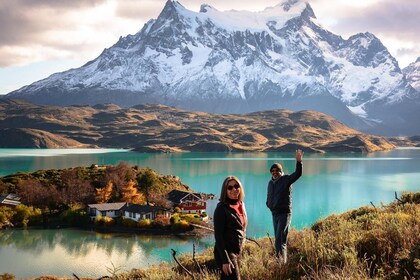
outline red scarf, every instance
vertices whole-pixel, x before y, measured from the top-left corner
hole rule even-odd
[[[236,203],[238,204],[229,204],[230,207],[235,210],[235,211],[238,215],[244,228],[246,228],[247,222],[247,220],[244,211],[243,207],[243,203],[241,202]]]

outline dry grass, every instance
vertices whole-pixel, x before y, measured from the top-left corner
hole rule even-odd
[[[363,207],[337,215],[332,215],[315,223],[312,227],[297,231],[291,230],[289,244],[289,257],[287,265],[280,265],[274,256],[272,244],[267,237],[258,240],[259,246],[252,242],[247,242],[244,246],[241,269],[242,278],[246,280],[262,279],[266,280],[285,279],[311,279],[318,280],[331,279],[335,280],[348,279],[420,279],[420,193],[408,193],[401,196],[401,201],[377,208],[371,207]],[[176,265],[163,263],[146,269],[137,269],[114,276],[113,279],[127,279],[180,280],[193,279]],[[195,258],[204,272],[200,273],[190,254],[186,254],[179,257],[180,262],[194,275],[195,279],[210,280],[220,279],[213,258],[213,249],[209,248]]]

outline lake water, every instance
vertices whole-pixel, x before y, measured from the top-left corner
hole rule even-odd
[[[287,174],[294,171],[295,161],[292,153],[203,153],[157,154],[138,153],[121,150],[72,150],[60,149],[54,150],[32,149],[0,149],[0,177],[19,171],[34,171],[42,169],[57,169],[95,164],[116,164],[122,160],[129,164],[152,168],[162,174],[174,174],[196,191],[219,194],[222,182],[227,175],[234,175],[239,177],[244,186],[246,194],[245,201],[249,217],[248,236],[257,238],[265,236],[267,231],[273,236],[271,216],[265,205],[267,183],[270,177],[268,170],[273,162],[281,162]],[[32,277],[47,274],[70,277],[74,273],[80,276],[97,277],[110,274],[107,269],[119,268],[126,271],[136,267],[145,267],[163,260],[171,262],[170,248],[183,252],[192,252],[192,244],[196,244],[198,251],[213,245],[213,237],[180,239],[174,237],[101,234],[76,230],[62,229],[60,230],[9,230],[0,232],[0,274],[8,272],[20,277]],[[304,154],[304,175],[294,184],[293,195],[293,211],[292,226],[299,229],[310,225],[317,220],[332,213],[339,213],[365,205],[387,203],[394,200],[394,192],[400,194],[404,191],[420,192],[420,149],[397,149],[392,151],[367,154]],[[208,213],[212,215],[217,199],[208,204]]]

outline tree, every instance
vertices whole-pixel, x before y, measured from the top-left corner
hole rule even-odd
[[[125,162],[121,162],[117,164],[119,165],[113,166],[108,166],[105,171],[105,175],[104,176],[105,182],[112,182],[114,189],[113,197],[112,200],[116,201],[120,201],[121,199],[121,191],[124,186],[126,186],[127,182],[128,182],[135,179],[136,175],[135,171]]]
[[[160,194],[162,193],[157,192],[153,192],[149,194],[149,202],[154,204],[155,206],[159,206],[167,209],[171,209],[173,206],[173,205],[167,198],[167,196]]]
[[[46,208],[55,204],[56,204],[58,197],[55,186],[46,187],[48,186],[43,186],[39,180],[33,178],[29,178],[20,182],[17,189],[17,193],[21,198],[22,203],[40,208]]]
[[[0,179],[0,195],[1,195],[7,192],[7,188],[6,184],[2,181]]]
[[[25,227],[27,226],[30,221],[34,221],[42,219],[41,218],[41,210],[30,206],[22,205],[24,204],[18,204],[14,209],[14,211],[13,222],[17,224],[21,224]]]
[[[10,223],[11,219],[13,215],[13,212],[11,208],[9,207],[3,206],[1,207],[0,208],[0,230],[3,226],[4,225]]]
[[[144,193],[146,200],[148,206],[151,201],[151,195],[156,188],[159,184],[159,178],[157,174],[152,169],[148,168],[143,172],[137,178],[138,185],[140,190]]]
[[[83,178],[82,172],[80,168],[70,168],[62,171],[60,175],[61,179],[59,183],[61,203],[65,204],[66,206],[70,206],[81,203],[85,205],[91,203],[94,199],[95,194],[95,190],[89,181]]]
[[[139,192],[137,188],[135,186],[135,181],[131,180],[125,185],[124,185],[121,191],[122,192],[121,197],[122,195],[122,200],[123,202],[127,202],[139,204],[143,204],[145,201],[144,195],[140,193]]]
[[[101,188],[96,188],[96,195],[95,199],[97,203],[105,203],[109,201],[112,195],[113,189],[113,183],[110,181],[108,181],[105,187]]]

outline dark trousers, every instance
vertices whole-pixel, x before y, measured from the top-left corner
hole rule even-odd
[[[223,280],[239,280],[241,279],[240,274],[240,266],[239,268],[240,262],[240,255],[238,254],[232,253],[228,253],[230,259],[234,266],[234,269],[232,269],[232,274],[228,275],[225,275],[222,269],[223,264],[221,262],[220,258],[219,258],[216,253],[215,256],[216,262],[221,271],[221,275],[220,279]]]
[[[282,257],[284,262],[286,263],[287,261],[287,241],[289,229],[291,222],[291,213],[277,213],[273,212],[272,214],[273,218],[273,222],[275,238],[275,245],[276,255]]]

